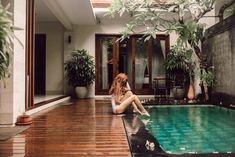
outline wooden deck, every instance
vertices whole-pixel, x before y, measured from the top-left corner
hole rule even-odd
[[[106,101],[90,99],[85,100],[81,100],[70,103],[64,103],[59,106],[52,109],[49,109],[41,113],[34,116],[33,123],[30,128],[19,134],[7,141],[0,141],[0,157],[8,157],[12,156],[17,157],[25,156],[30,157],[51,157],[60,156],[65,157],[69,156],[84,157],[95,157],[99,156],[106,157],[130,157],[131,155],[126,137],[125,131],[123,126],[122,117],[111,114],[111,108],[110,101]]]

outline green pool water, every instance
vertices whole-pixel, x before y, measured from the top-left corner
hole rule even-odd
[[[152,133],[159,143],[161,147],[165,152],[173,154],[197,153],[201,154],[208,153],[235,153],[235,111],[215,106],[202,106],[197,106],[165,106],[161,107],[153,106],[148,107],[151,116],[146,126],[148,130]],[[146,117],[139,117],[141,119],[146,121]]]

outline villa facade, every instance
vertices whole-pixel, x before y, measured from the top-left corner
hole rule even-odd
[[[21,30],[15,30],[15,35],[20,41],[15,40],[13,45],[14,53],[11,58],[10,73],[10,77],[5,79],[6,87],[1,82],[0,91],[0,125],[5,126],[11,126],[15,124],[18,116],[25,112],[31,114],[30,110],[34,109],[41,105],[35,105],[37,95],[55,95],[60,96],[67,95],[71,95],[72,91],[67,85],[64,75],[64,63],[68,58],[72,50],[77,49],[87,49],[91,55],[95,57],[96,65],[96,81],[90,88],[89,98],[103,98],[108,95],[108,89],[114,76],[119,72],[124,72],[128,74],[131,86],[135,86],[134,90],[136,94],[153,96],[152,83],[153,78],[164,74],[163,61],[170,47],[174,45],[176,38],[176,34],[167,35],[163,33],[157,34],[159,40],[149,40],[147,44],[141,47],[147,54],[141,54],[136,46],[140,39],[140,35],[137,34],[130,39],[120,42],[114,42],[120,37],[120,33],[123,29],[131,16],[126,15],[125,17],[112,19],[104,15],[107,10],[108,2],[103,2],[93,1],[93,5],[89,0],[69,0],[71,1],[59,0],[2,0],[3,5],[11,4],[9,11],[13,13],[13,20],[14,26],[21,28]],[[215,3],[215,9],[207,14],[200,22],[205,23],[208,29],[219,21],[217,17],[218,11],[223,2],[220,1]],[[218,90],[224,90],[222,82]],[[107,51],[112,52],[112,57],[108,56]],[[112,43],[111,48],[106,44],[111,41]],[[228,95],[235,95],[231,90]],[[113,58],[116,62],[110,62]]]

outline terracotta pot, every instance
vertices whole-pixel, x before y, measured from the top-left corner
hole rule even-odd
[[[32,118],[28,115],[22,115],[18,117],[17,120],[16,124],[19,125],[27,125],[32,123]]]
[[[209,101],[209,97],[208,88],[207,86],[204,86],[205,100],[207,103]]]
[[[192,84],[191,85],[190,83],[188,92],[187,96],[189,101],[188,100],[189,104],[191,102],[193,102],[193,100],[195,97],[194,88]]]

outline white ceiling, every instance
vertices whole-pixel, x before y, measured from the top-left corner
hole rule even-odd
[[[35,5],[36,21],[45,22],[50,22],[59,21],[66,27],[64,28],[71,29],[72,24],[73,25],[92,25],[96,24],[96,19],[90,0],[35,0]]]
[[[35,0],[35,16],[36,21],[41,22],[54,22],[59,20],[55,17],[55,16],[48,8],[43,2],[42,0]]]
[[[57,1],[61,7],[68,17],[72,24],[81,25],[88,25],[95,24],[95,16],[93,12],[92,4],[91,4],[90,0],[57,0]]]
[[[66,29],[71,30],[73,27],[73,25],[94,25],[100,22],[104,24],[121,23],[126,23],[131,19],[130,15],[126,13],[121,17],[118,16],[118,14],[115,18],[111,18],[108,16],[104,16],[108,9],[102,8],[97,8],[93,9],[90,0],[35,0],[36,21],[43,22],[50,22],[59,21]],[[170,15],[166,14],[170,20],[174,16],[168,16]]]

